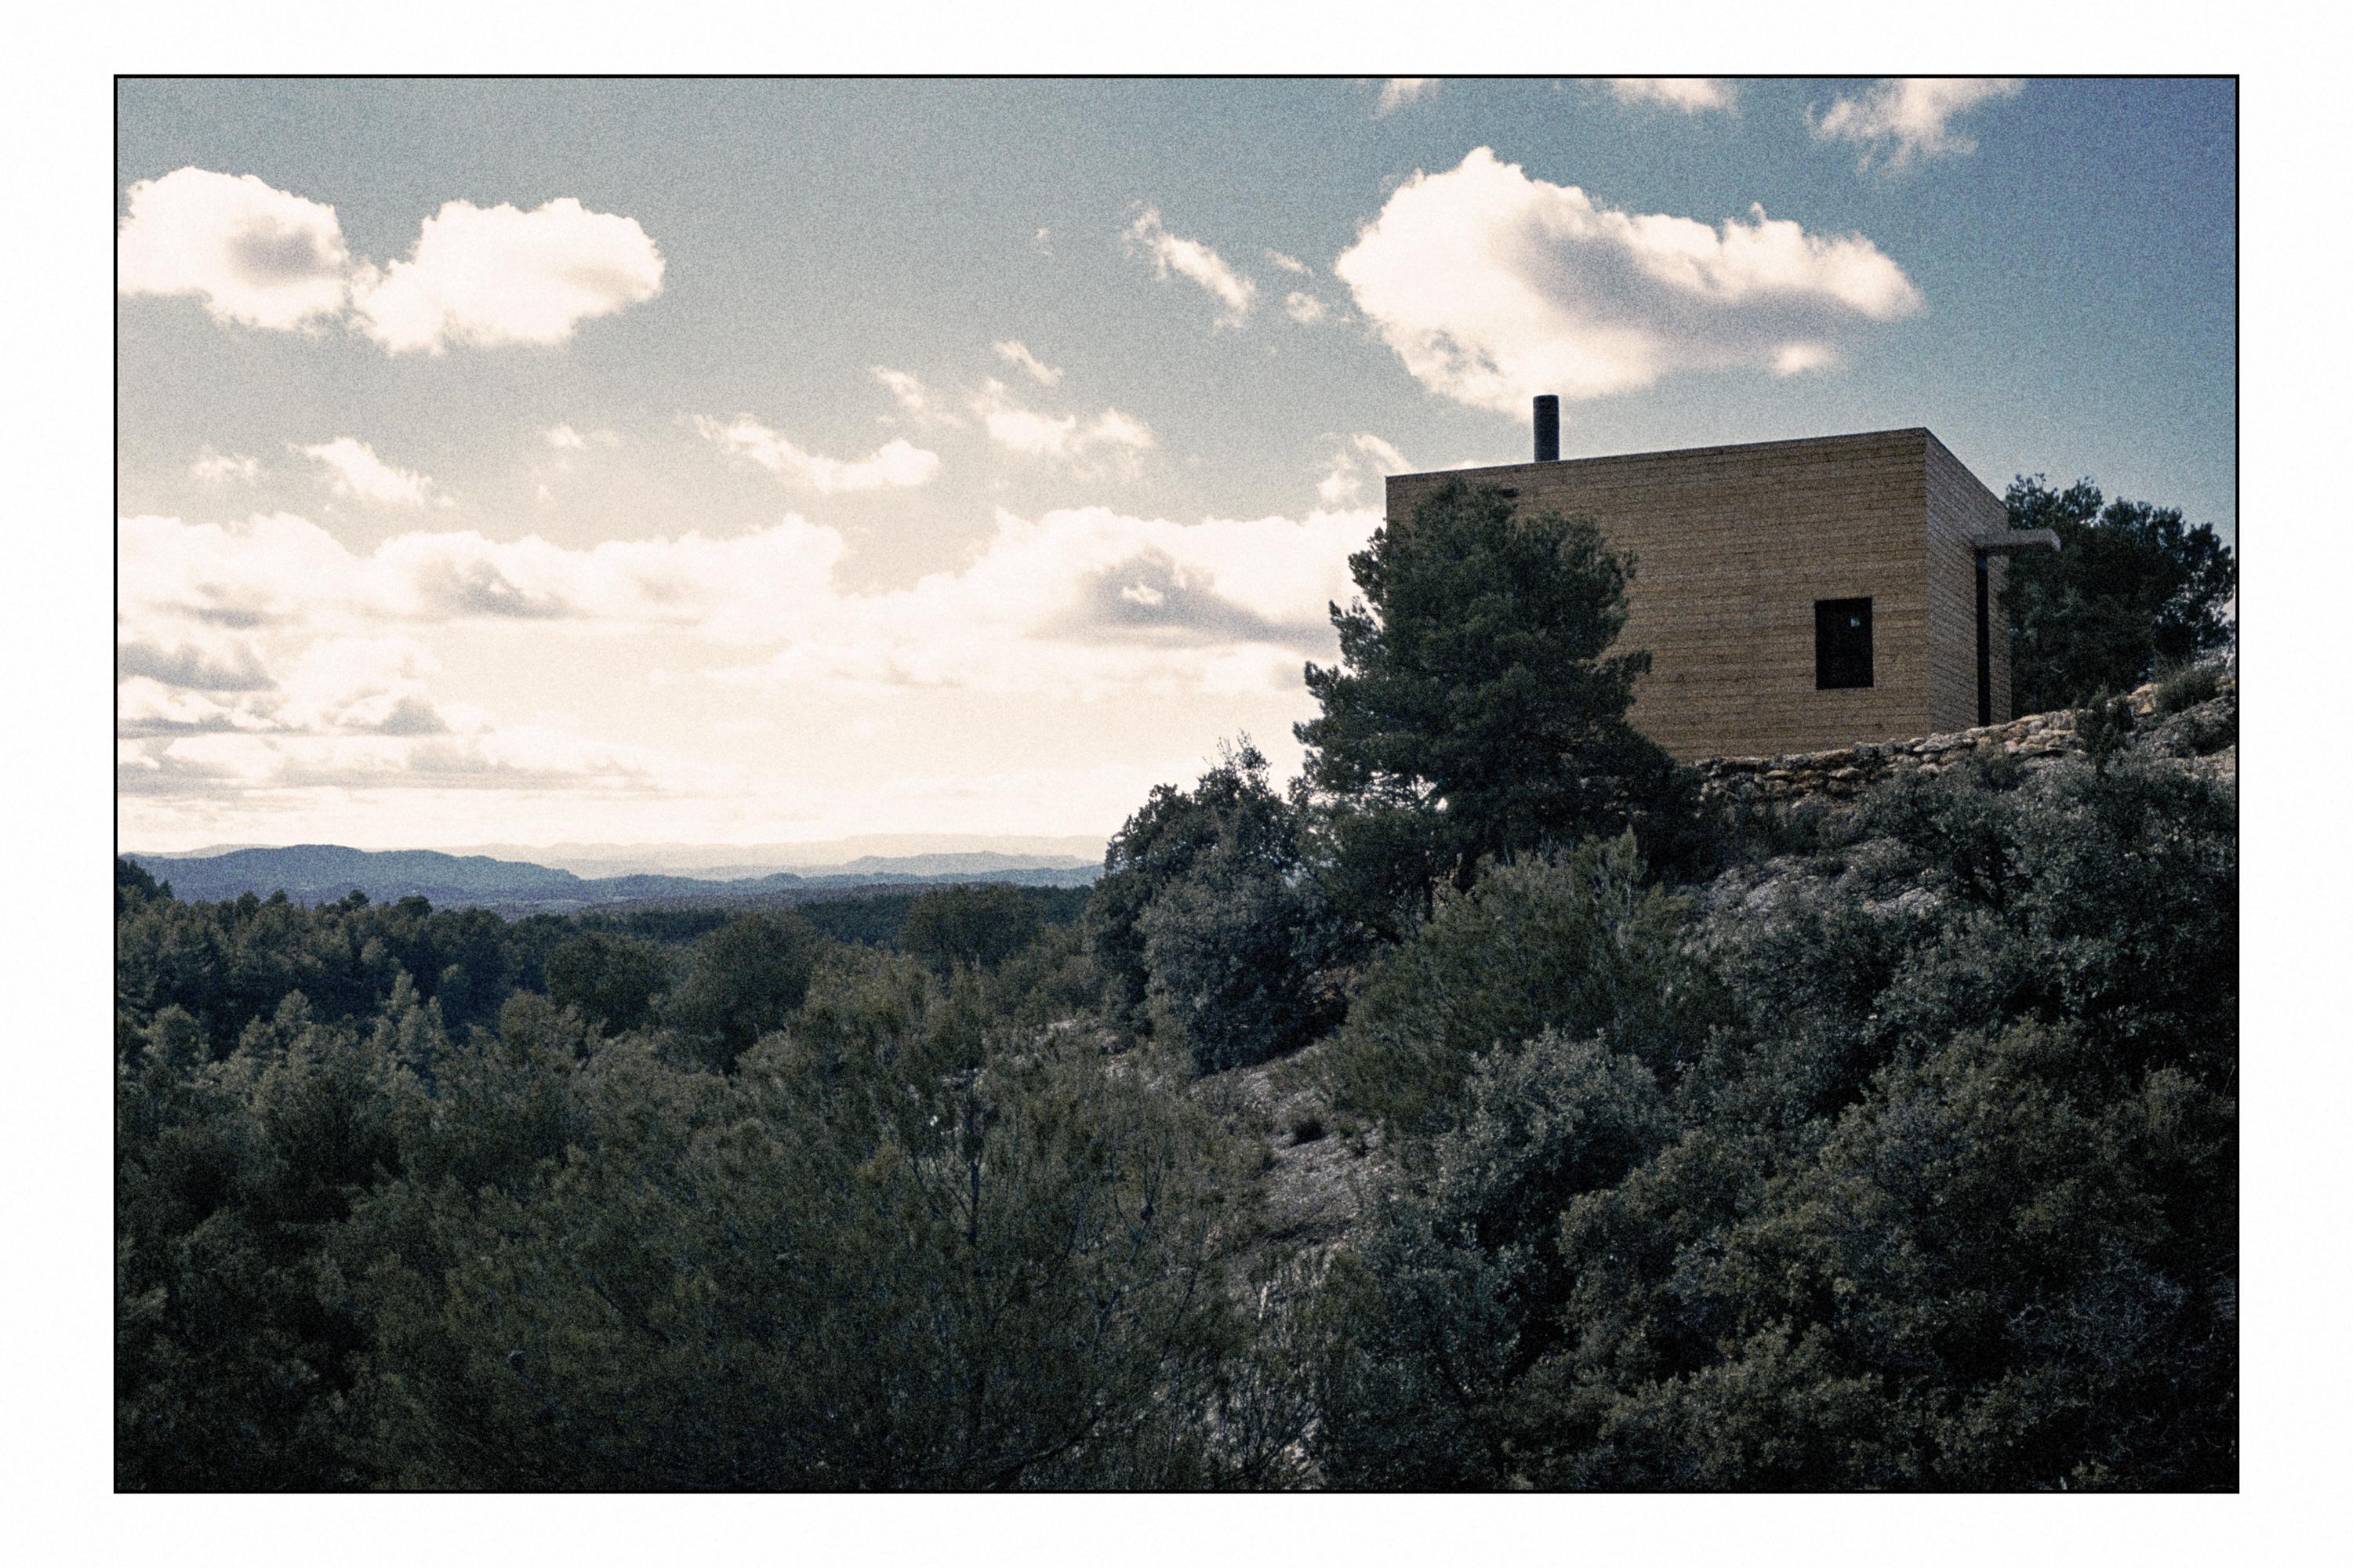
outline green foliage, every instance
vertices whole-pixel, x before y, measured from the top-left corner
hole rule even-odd
[[[2168,670],[2160,667],[2158,686],[2153,697],[2155,712],[2161,716],[2169,716],[2211,700],[2220,695],[2221,672],[2212,666],[2193,664]]]
[[[1097,986],[1077,931],[1062,926],[996,968],[937,978],[919,962],[862,948],[835,951],[725,1077],[666,1060],[671,1027],[621,1034],[532,991],[510,994],[491,1028],[452,1039],[434,1005],[403,979],[371,1019],[335,1023],[290,992],[218,1061],[195,1013],[173,1005],[125,1028],[118,1077],[117,1479],[125,1488],[1190,1487],[1282,1481],[1306,1415],[1295,1384],[1297,1330],[1282,1312],[1242,1313],[1224,1288],[1250,1225],[1247,1179],[1231,1142],[1135,1056],[1108,1062],[1062,1009]],[[725,928],[696,955],[709,976],[732,959],[767,977],[750,1000],[778,1003],[799,934],[762,921]]]
[[[2230,791],[2129,754],[2101,769],[2065,763],[2004,789],[1966,773],[1895,781],[1820,856],[1753,868],[1712,888],[1698,936],[1732,1012],[1659,1097],[1641,1099],[1651,1065],[1593,1040],[1581,1070],[1508,1045],[1478,1066],[1432,1131],[1405,1137],[1372,1233],[1334,1269],[1326,1309],[1340,1326],[1317,1365],[1325,1408],[1314,1454],[1332,1480],[1362,1485],[1650,1488],[2229,1488],[2236,1484],[2236,847]],[[1546,1136],[1511,1119],[1571,1092],[1618,1105],[1625,1136],[1590,1164],[1532,1182]]]
[[[1759,860],[1674,897],[1648,884],[1631,836],[1499,859],[1364,972],[1356,1016],[1299,1065],[1383,1126],[1305,1103],[1242,1139],[1220,1126],[1191,1069],[1249,1057],[1323,1005],[1332,928],[1303,868],[1301,816],[1247,751],[1130,822],[1089,929],[1050,923],[991,967],[828,942],[787,918],[733,919],[705,932],[681,981],[632,1026],[645,984],[604,989],[618,964],[667,954],[600,921],[440,917],[417,901],[192,905],[117,873],[115,1464],[124,1489],[950,1488],[1356,1487],[2228,1489],[2237,1484],[2237,859],[2233,793],[2133,744],[2093,762],[1905,773]],[[1259,1185],[1378,1142],[1364,1215],[1331,1258],[1262,1227]],[[1094,1015],[1107,954],[1177,1038],[1108,1054]]]
[[[2188,662],[2233,645],[2236,626],[2229,613],[2237,586],[2237,559],[2209,525],[2186,526],[2180,510],[2119,500],[2104,505],[2100,489],[2086,479],[2056,492],[2039,476],[2015,479],[2006,495],[2010,527],[2056,531],[2062,550],[2015,557],[2010,564],[2003,605],[2012,629],[2011,674],[2014,709],[2022,714],[2076,707],[2101,690],[2129,690],[2143,683],[2162,665]]]
[[[2095,694],[2078,713],[2075,721],[2075,735],[2095,769],[2104,770],[2128,747],[2136,719],[2128,699],[2103,691]]]
[[[1431,921],[1369,964],[1347,1023],[1317,1059],[1316,1070],[1335,1102],[1375,1115],[1394,1131],[1428,1131],[1451,1115],[1460,1087],[1479,1054],[1553,1030],[1576,1037],[1598,1036],[1669,1074],[1697,1052],[1706,1037],[1713,1007],[1705,969],[1685,953],[1687,907],[1647,881],[1631,836],[1588,841],[1565,855],[1490,866],[1470,892],[1442,900]]]
[[[1307,874],[1303,854],[1301,812],[1268,783],[1266,758],[1246,742],[1228,752],[1189,794],[1163,784],[1113,839],[1090,915],[1094,953],[1106,980],[1106,1010],[1132,1029],[1156,1016],[1172,1024],[1203,1073],[1253,1063],[1303,1044],[1329,1026],[1336,1007],[1319,973],[1328,961],[1331,929],[1320,890]]]
[[[940,1487],[1196,1484],[1208,1479],[1205,1435],[1185,1435],[1233,1337],[1223,1300],[1208,1283],[1230,1174],[1210,1129],[1183,1101],[1051,1035],[998,1032],[987,982],[968,975],[942,987],[917,964],[876,958],[827,971],[789,1031],[767,1038],[712,1089],[681,1096],[657,1059],[614,1043],[580,1069],[586,1124],[578,1144],[516,1196],[405,1198],[434,1242],[423,1267],[406,1250],[382,1266],[381,1445],[409,1484],[474,1487]]]
[[[685,977],[670,994],[661,1013],[662,1021],[677,1031],[692,1060],[714,1070],[725,1071],[763,1036],[780,1028],[807,994],[818,961],[820,939],[807,923],[792,911],[740,915],[694,944]]]
[[[1457,1118],[1425,1144],[1410,1146],[1407,1175],[1386,1191],[1360,1259],[1342,1282],[1352,1307],[1320,1373],[1319,1458],[1335,1485],[1368,1488],[1493,1488],[1510,1478],[1520,1380],[1561,1342],[1560,1312],[1570,1279],[1561,1254],[1560,1214],[1580,1194],[1613,1184],[1658,1148],[1671,1131],[1665,1102],[1649,1068],[1600,1043],[1549,1033],[1479,1057],[1464,1084]]]
[[[546,956],[545,972],[548,996],[556,1005],[576,1007],[585,1017],[617,1033],[640,1027],[652,1015],[656,1002],[673,982],[670,952],[658,943],[640,939],[590,931],[571,939]]]
[[[1647,652],[1609,653],[1624,624],[1631,562],[1609,551],[1590,519],[1520,514],[1502,489],[1451,482],[1417,507],[1409,524],[1383,527],[1349,563],[1366,602],[1333,614],[1344,663],[1334,669],[1309,665],[1305,680],[1324,713],[1296,728],[1308,751],[1306,775],[1329,814],[1324,847],[1335,895],[1352,916],[1388,936],[1408,930],[1440,881],[1467,890],[1482,860],[1620,830],[1672,789],[1674,770],[1663,753],[1626,721],[1637,678],[1650,668]]]
[[[994,970],[1034,942],[1042,925],[1036,904],[1013,887],[988,884],[965,884],[928,890],[913,900],[899,935],[900,945],[944,973],[958,966]]]

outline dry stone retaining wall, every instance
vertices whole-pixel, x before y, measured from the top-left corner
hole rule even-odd
[[[1704,796],[1778,807],[1814,803],[1835,805],[1853,798],[1900,770],[1914,769],[1929,777],[1978,756],[2009,755],[2031,768],[2084,750],[2076,734],[2077,711],[2058,710],[1951,733],[1776,757],[1715,758],[1695,762]],[[2200,765],[2233,781],[2236,773],[2236,677],[2223,675],[2214,699],[2155,723],[2157,685],[2145,685],[2127,696],[2136,718],[2136,738],[2160,754],[2200,757]],[[2218,733],[2220,725],[2230,725],[2231,742],[2212,754],[2201,756],[2197,735]]]

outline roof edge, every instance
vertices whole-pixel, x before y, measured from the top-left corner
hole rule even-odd
[[[1386,479],[1504,473],[1529,469],[1548,469],[1580,464],[1762,450],[1770,448],[1811,447],[1838,442],[1915,435],[1944,447],[1929,427],[1920,426],[1739,443],[1594,455],[1541,462],[1533,460],[1516,463],[1401,472],[1382,476]]]

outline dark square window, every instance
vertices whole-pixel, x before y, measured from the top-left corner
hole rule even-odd
[[[1816,601],[1816,684],[1819,690],[1873,687],[1872,599],[1867,597]]]

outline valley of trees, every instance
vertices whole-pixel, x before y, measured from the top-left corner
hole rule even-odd
[[[139,868],[117,861],[116,1457],[122,1489],[2229,1489],[2238,1484],[2236,793],[2193,759],[2235,740],[2207,681],[2169,685],[2155,721],[2031,773],[1998,755],[1883,784],[1851,810],[1749,816],[1715,805],[1623,721],[1640,654],[1613,650],[1629,570],[1580,520],[1514,516],[1497,494],[1452,486],[1351,562],[1366,605],[1338,612],[1344,666],[1311,671],[1306,773],[1286,788],[1242,740],[1188,787],[1155,788],[1114,838],[1092,890],[962,886],[784,910],[522,919],[399,903],[182,902]],[[1296,1217],[1308,1155],[1354,1193],[1320,1226]]]

